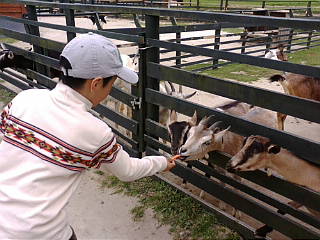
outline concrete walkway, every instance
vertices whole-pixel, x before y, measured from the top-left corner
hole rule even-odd
[[[115,190],[101,187],[101,181],[103,177],[94,173],[94,172],[89,171],[85,173],[78,189],[72,198],[67,208],[69,215],[69,221],[75,231],[79,240],[98,239],[105,239],[138,240],[168,240],[173,238],[168,234],[169,228],[168,226],[160,226],[156,219],[153,216],[152,210],[148,210],[142,220],[138,222],[133,221],[130,211],[133,207],[135,207],[138,201],[136,198],[126,196],[122,194],[113,194]]]

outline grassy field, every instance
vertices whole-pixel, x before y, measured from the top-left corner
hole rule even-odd
[[[233,63],[235,64],[231,64],[212,70],[206,70],[199,73],[204,74],[214,77],[222,79],[226,79],[235,80],[243,82],[251,82],[259,80],[262,77],[268,77],[275,74],[280,74],[283,72],[275,70],[243,64]],[[307,65],[312,66],[320,66],[320,46],[306,50],[299,51],[289,54],[289,62]],[[210,66],[210,64],[200,64],[184,68],[188,70],[198,69],[204,67]]]

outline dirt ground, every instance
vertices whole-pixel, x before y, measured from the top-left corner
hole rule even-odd
[[[130,209],[134,207],[137,201],[136,199],[117,194],[112,194],[113,190],[107,189],[101,190],[99,187],[99,177],[92,173],[88,172],[85,176],[81,185],[72,199],[68,207],[70,216],[70,221],[77,233],[79,239],[164,239],[170,239],[172,238],[168,232],[169,226],[160,226],[152,216],[152,211],[148,212],[144,219],[140,222],[134,222],[131,218],[130,213]],[[285,130],[291,133],[320,142],[320,125],[289,116],[285,123]],[[226,98],[199,91],[190,101],[214,107],[231,100]],[[41,36],[47,38],[63,42],[66,42],[66,34],[60,31],[44,28],[40,28]],[[126,19],[109,19],[107,23],[102,27],[107,28],[135,27],[134,21]],[[257,87],[265,88],[273,91],[284,92],[278,83],[271,83],[266,79],[262,77],[259,80],[251,84]],[[76,18],[76,26],[91,29],[97,29],[88,18]],[[64,25],[65,21],[63,17],[39,17],[39,21],[47,22]],[[209,36],[200,43],[211,42],[214,40],[210,37],[214,34],[214,31],[202,31],[201,36]],[[136,47],[129,47],[131,48],[120,49],[120,53],[131,54],[137,52]],[[182,37],[198,36],[199,32],[183,33]],[[175,34],[167,34],[161,39],[167,39],[174,38]],[[184,93],[190,93],[192,89],[184,87]],[[127,42],[115,40],[115,44],[122,44]],[[26,43],[20,46],[27,47]],[[186,118],[181,115],[180,118]],[[197,57],[192,60],[198,59]]]

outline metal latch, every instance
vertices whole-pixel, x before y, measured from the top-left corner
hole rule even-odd
[[[131,105],[134,110],[139,110],[141,107],[142,100],[140,96],[139,98],[135,98],[134,100],[130,101]]]

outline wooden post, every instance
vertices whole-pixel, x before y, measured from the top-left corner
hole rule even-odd
[[[219,28],[215,30],[214,45],[214,50],[219,50],[220,46],[220,44],[221,36],[220,38],[221,32],[221,25]],[[213,65],[212,69],[215,69],[219,59],[213,59]]]
[[[269,32],[266,43],[266,47],[265,54],[269,51],[270,51],[270,49],[272,41],[271,35]]]
[[[139,144],[139,157],[142,157],[142,155],[145,150],[145,143],[144,138],[145,130],[146,108],[145,94],[144,90],[146,86],[147,77],[146,66],[147,68],[146,49],[146,41],[142,42],[144,43],[139,43],[138,48],[139,46],[139,81],[137,85],[138,86],[132,86],[131,90],[131,94],[135,96],[137,96],[139,104],[140,104],[138,108],[133,108],[133,113],[132,118],[138,122],[138,133],[137,135],[133,135],[133,139],[137,141]],[[146,36],[145,33],[141,33],[140,36],[144,37],[144,40],[146,40]]]
[[[265,8],[266,2],[267,1],[262,1],[262,8]]]
[[[223,6],[224,0],[220,0],[220,10],[222,11],[223,10]]]
[[[230,0],[226,0],[225,2],[225,6],[224,10],[227,10],[228,8],[228,1]]]
[[[74,10],[72,9],[66,9],[65,11],[66,25],[68,26],[72,26],[74,27],[75,25]],[[72,32],[67,32],[67,38],[68,42],[71,41],[75,36],[76,38],[76,33]],[[65,3],[70,3],[70,0],[64,0]]]
[[[177,57],[176,61],[176,65],[180,65],[181,63],[181,51],[176,51],[176,57]],[[181,32],[177,32],[176,35],[176,43],[181,43]]]
[[[27,6],[27,12],[28,20],[38,21],[37,17],[36,6],[28,5]],[[39,28],[38,26],[28,25],[27,29],[26,27],[27,33],[28,33],[32,35],[39,36],[40,38],[40,33]],[[42,74],[47,74],[46,68],[45,66],[38,63],[35,64],[36,71]],[[43,54],[43,49],[37,45],[33,44],[33,49],[35,53]]]
[[[145,16],[146,32],[146,40],[151,39],[159,39],[159,16],[155,16],[147,15]],[[160,62],[159,48],[155,47],[152,47],[147,49],[146,56],[146,61],[145,65],[147,66],[147,63],[151,62],[158,63]],[[148,103],[146,107],[146,117],[158,122],[159,120],[159,107],[150,103]],[[146,83],[146,87],[149,88],[159,91],[159,80],[154,78],[148,77],[147,78]]]
[[[197,0],[197,11],[201,10],[200,9],[200,0]]]
[[[313,15],[311,5],[312,2],[310,1],[308,1],[307,8],[306,16],[308,17],[312,17]]]
[[[241,54],[244,54],[245,52],[246,40],[247,36],[247,32],[245,30],[241,35],[240,39],[242,40]]]
[[[291,29],[289,33],[288,43],[287,48],[288,53],[292,52],[291,51],[291,47],[293,35],[294,29]]]
[[[310,31],[308,35],[307,47],[309,50],[311,43],[313,31]]]

